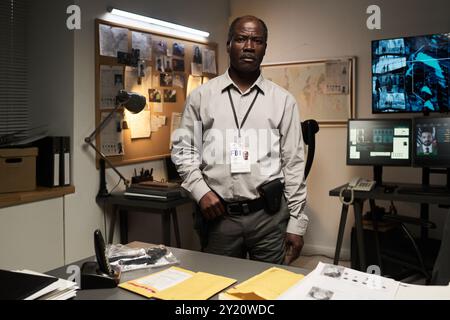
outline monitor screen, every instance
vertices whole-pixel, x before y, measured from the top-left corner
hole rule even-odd
[[[441,167],[445,168],[450,167],[450,117],[438,118],[430,118],[420,118],[414,119],[414,141],[413,160],[415,166],[428,167]]]
[[[411,141],[412,123],[410,119],[384,119],[382,120],[374,119],[368,120],[350,120],[348,124],[347,155],[347,165],[354,165],[394,166],[411,166]]]
[[[447,111],[449,107],[450,39],[450,33],[439,34],[372,41],[372,113],[399,112],[422,112],[426,109],[431,112],[442,111]]]

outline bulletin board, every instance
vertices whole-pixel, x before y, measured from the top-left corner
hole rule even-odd
[[[121,107],[104,126],[96,138],[96,145],[115,166],[125,165],[161,159],[170,155],[171,151],[170,137],[172,132],[179,124],[187,95],[198,86],[217,76],[218,70],[217,44],[197,42],[151,32],[141,29],[96,19],[96,85],[95,122],[97,126],[115,108],[115,97],[120,89],[146,96],[147,104],[144,110],[135,116]]]

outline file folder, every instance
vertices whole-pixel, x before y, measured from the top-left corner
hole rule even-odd
[[[46,137],[42,139],[35,142],[35,146],[39,148],[39,151],[37,159],[37,168],[36,172],[37,180],[37,184],[41,186],[50,187],[58,187],[60,184],[60,177],[61,141],[61,137]]]
[[[61,149],[60,158],[60,169],[59,167],[60,172],[59,185],[62,186],[67,186],[71,184],[71,180],[70,173],[71,169],[70,162],[70,137],[61,137],[61,144],[60,151]]]

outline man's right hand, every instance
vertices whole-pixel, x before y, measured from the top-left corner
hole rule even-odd
[[[225,209],[222,203],[219,198],[214,192],[210,191],[202,197],[199,203],[200,208],[203,215],[207,220],[212,220],[217,218],[225,214]]]

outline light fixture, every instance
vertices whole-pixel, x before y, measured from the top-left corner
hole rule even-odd
[[[104,126],[112,117],[118,109],[123,106],[130,112],[135,114],[141,112],[145,108],[146,104],[146,99],[144,96],[134,93],[132,93],[122,90],[121,89],[116,97],[116,105],[114,109],[108,115],[94,130],[91,135],[85,138],[85,143],[92,147],[100,157],[100,186],[99,191],[97,195],[98,198],[105,197],[110,195],[106,187],[105,166],[105,162],[110,166],[123,181],[126,187],[129,187],[130,181],[124,177],[108,159],[105,154],[100,151],[93,142],[97,134],[102,130]]]
[[[189,39],[201,41],[206,42],[210,34],[207,32],[172,23],[136,14],[110,7],[109,6],[108,10],[111,14],[138,21],[146,23],[153,31],[165,33],[171,35]]]

